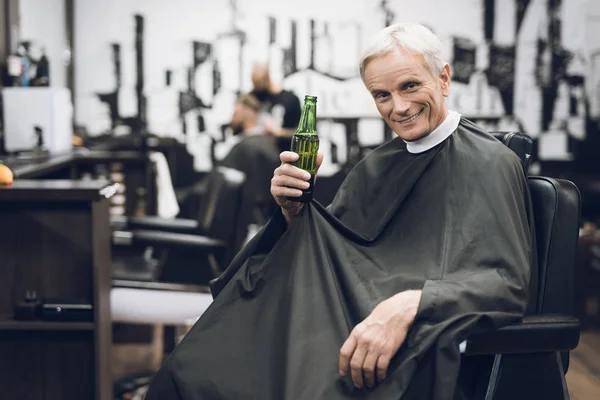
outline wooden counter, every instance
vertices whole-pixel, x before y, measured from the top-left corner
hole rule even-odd
[[[0,186],[0,398],[10,399],[55,400],[83,399],[112,400],[112,387],[110,367],[111,327],[109,298],[111,283],[111,249],[109,223],[109,198],[115,191],[108,181],[19,180],[10,187]],[[16,320],[14,308],[24,298],[26,291],[36,291],[38,298],[77,300],[93,305],[92,321],[57,322],[40,320]]]

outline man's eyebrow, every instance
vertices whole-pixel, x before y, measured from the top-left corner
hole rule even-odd
[[[416,76],[408,76],[399,81],[401,85],[411,82],[419,82],[422,80]]]

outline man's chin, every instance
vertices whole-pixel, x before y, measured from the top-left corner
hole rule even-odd
[[[425,137],[430,133],[425,131],[422,127],[415,127],[411,129],[399,130],[394,130],[394,133],[403,140],[407,142],[413,142]]]

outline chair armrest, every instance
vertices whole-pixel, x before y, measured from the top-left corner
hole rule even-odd
[[[134,230],[132,231],[114,231],[112,237],[114,245],[137,246],[153,246],[161,248],[188,248],[203,251],[221,251],[226,248],[226,244],[222,241],[203,236],[150,230]]]
[[[473,335],[467,339],[464,354],[469,355],[518,354],[566,351],[576,348],[579,341],[580,327],[578,319],[570,316],[562,315],[537,315],[524,317],[520,322],[489,332]]]
[[[165,282],[149,281],[138,281],[119,279],[112,279],[112,287],[117,288],[143,289],[150,290],[159,290],[180,292],[203,293],[210,294],[210,289],[206,286],[187,284]]]
[[[111,227],[116,230],[131,230],[135,229],[150,230],[157,230],[178,233],[194,233],[198,234],[200,230],[200,226],[196,220],[188,219],[167,219],[155,216],[133,217],[128,217],[116,216],[111,218]]]

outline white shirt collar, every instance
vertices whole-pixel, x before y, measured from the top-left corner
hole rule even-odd
[[[227,140],[227,141],[232,144],[230,145],[233,146],[239,143],[245,138],[251,136],[261,135],[265,132],[257,126],[256,126],[238,134],[230,136]]]
[[[461,115],[455,111],[449,110],[446,118],[435,130],[428,135],[415,141],[410,142],[406,142],[407,146],[407,151],[415,154],[424,152],[432,148],[446,140],[457,128],[460,121]]]
[[[243,135],[250,136],[259,135],[264,134],[264,132],[259,126],[255,126],[255,127],[249,129],[243,132]]]

